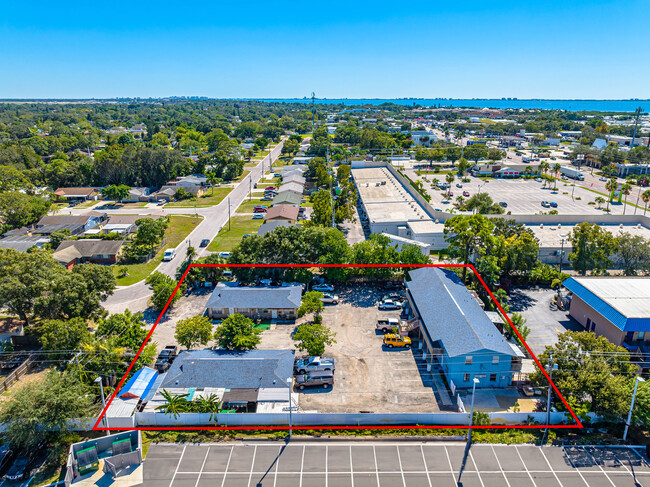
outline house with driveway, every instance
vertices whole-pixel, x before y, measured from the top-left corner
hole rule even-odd
[[[421,348],[429,370],[435,366],[440,368],[451,388],[471,388],[475,378],[479,380],[477,387],[484,388],[503,388],[511,385],[513,374],[521,369],[521,360],[524,355],[514,343],[508,342],[460,279],[452,270],[428,267],[409,271],[406,281],[407,311],[412,317],[407,326],[419,335]]]
[[[215,288],[206,305],[208,317],[218,319],[225,318],[230,315],[237,313],[253,319],[269,320],[273,319],[284,320],[294,320],[298,317],[297,312],[301,302],[302,292],[302,287],[298,285],[259,287],[236,286],[236,283],[219,283]]]
[[[120,240],[84,239],[63,241],[52,255],[54,259],[62,264],[69,269],[78,264],[89,263],[111,265],[116,263],[121,252],[124,241]]]

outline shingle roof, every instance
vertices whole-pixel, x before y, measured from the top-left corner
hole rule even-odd
[[[206,305],[207,308],[252,308],[275,309],[297,309],[300,305],[302,290],[301,286],[296,285],[292,286],[276,287],[234,287],[221,285],[217,285]]]
[[[282,193],[287,191],[291,191],[296,193],[301,194],[304,192],[304,185],[300,184],[296,182],[287,182],[289,183],[284,183],[279,187],[278,192],[278,193]]]
[[[61,262],[70,262],[76,258],[85,257],[91,257],[95,255],[116,255],[125,241],[119,240],[83,239],[78,240],[71,240],[63,241],[53,254],[53,258]]]
[[[483,350],[488,350],[512,356],[516,355],[512,348],[488,317],[455,273],[451,270],[427,267],[409,271],[410,281],[407,281],[407,288],[414,301],[426,331],[432,341],[440,341],[450,357],[464,355]]]
[[[258,229],[257,234],[259,236],[263,236],[268,233],[273,231],[278,227],[284,226],[288,227],[289,226],[296,225],[287,221],[279,220],[274,220],[263,223]]]
[[[282,183],[284,184],[293,182],[298,184],[303,185],[306,183],[306,178],[301,175],[295,172],[292,172],[287,175],[283,175],[282,179]]]
[[[280,204],[271,207],[267,211],[265,215],[265,220],[271,220],[275,218],[284,218],[290,220],[297,220],[299,213],[298,207],[290,205],[284,204]]]
[[[61,196],[89,196],[94,193],[99,192],[97,188],[85,187],[62,187],[54,191],[54,194]]]
[[[650,331],[650,278],[623,277],[581,278],[571,277],[563,282],[563,286],[612,323],[622,331]]]
[[[32,236],[34,237],[26,236],[9,236],[4,238],[0,239],[0,248],[7,249],[13,249],[22,252],[24,252],[34,246],[40,247],[45,243],[49,242],[49,237]]]
[[[161,384],[161,389],[168,388],[203,388],[207,387],[236,389],[287,388],[287,380],[293,376],[294,350],[262,350],[240,351],[210,350],[200,350],[198,351],[182,351],[174,361]]]
[[[281,204],[300,205],[301,200],[302,196],[291,191],[287,191],[279,194],[272,200],[272,206],[280,205]]]

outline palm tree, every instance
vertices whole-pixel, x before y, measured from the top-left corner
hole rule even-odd
[[[621,194],[625,196],[624,203],[624,210],[623,214],[625,215],[626,208],[627,204],[627,196],[631,193],[632,187],[631,183],[627,182],[626,182],[622,184],[621,189]]]
[[[455,175],[452,173],[450,173],[446,175],[446,181],[450,186],[447,191],[448,196],[449,194],[451,189],[451,185],[454,181],[455,179]]]
[[[208,398],[201,397],[195,401],[196,407],[197,412],[202,413],[210,413],[211,415],[209,419],[216,422],[216,416],[221,410],[221,402],[216,394],[211,394]]]
[[[597,203],[599,209],[601,208],[603,203],[606,201],[604,197],[599,196],[595,198],[595,202]]]
[[[223,181],[222,179],[217,177],[217,175],[215,171],[209,171],[206,176],[207,178],[208,183],[210,183],[212,191],[211,193],[213,196],[214,192],[214,186],[219,183]]]
[[[191,263],[194,258],[196,258],[197,254],[196,248],[192,246],[188,246],[186,253],[186,257],[189,262]]]
[[[647,210],[648,204],[650,201],[650,188],[642,193],[641,198],[643,201],[645,206],[644,207],[644,215],[645,215]]]
[[[608,200],[607,211],[609,211],[609,206],[613,199],[613,193],[616,189],[618,187],[618,183],[616,178],[611,178],[606,184],[606,188],[609,192],[609,196]]]
[[[161,394],[166,401],[166,403],[155,408],[157,410],[164,410],[164,414],[173,416],[175,419],[178,418],[179,414],[187,411],[188,407],[187,395],[185,394],[174,395],[167,391],[168,390],[163,390]]]
[[[557,191],[557,179],[559,178],[559,174],[561,170],[561,165],[558,163],[556,163],[553,167],[556,177],[555,182],[555,188]]]
[[[546,161],[544,161],[539,164],[538,169],[541,176],[543,177],[544,181],[544,187],[546,187],[547,182],[546,173],[550,168],[550,164]]]

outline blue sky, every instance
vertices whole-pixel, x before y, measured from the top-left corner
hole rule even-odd
[[[60,2],[0,0],[0,98],[67,98],[188,95],[216,97],[303,97],[315,91],[318,97],[379,98],[411,97],[628,98],[650,98],[649,28],[650,4],[647,0],[613,1],[497,1],[361,2],[333,0],[326,2],[193,2],[143,1],[106,3],[71,0]]]

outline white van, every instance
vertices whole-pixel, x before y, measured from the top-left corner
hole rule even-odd
[[[170,261],[174,259],[176,255],[176,250],[175,248],[172,248],[165,250],[163,257],[163,261],[166,262]]]

